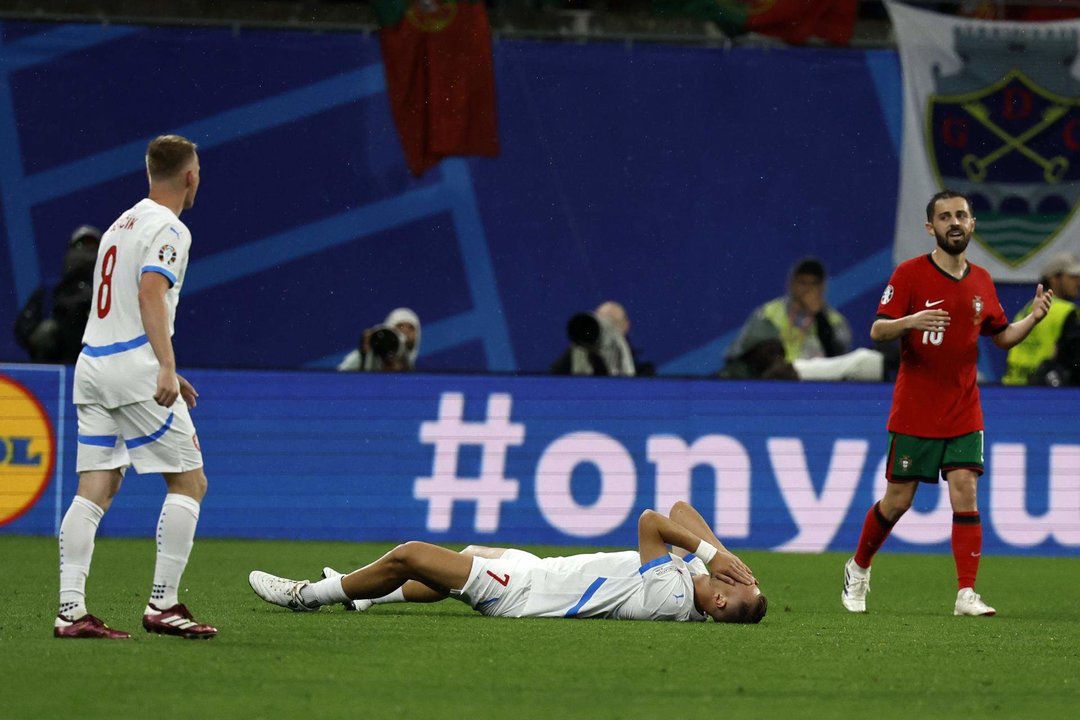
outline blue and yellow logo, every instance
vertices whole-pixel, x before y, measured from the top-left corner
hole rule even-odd
[[[0,525],[8,524],[27,512],[40,498],[53,474],[56,451],[55,433],[45,409],[32,393],[13,379],[0,374]]]

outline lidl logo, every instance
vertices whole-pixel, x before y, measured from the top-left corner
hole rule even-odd
[[[0,526],[12,522],[32,507],[43,493],[53,473],[56,450],[55,434],[47,413],[34,395],[20,384],[0,373]]]

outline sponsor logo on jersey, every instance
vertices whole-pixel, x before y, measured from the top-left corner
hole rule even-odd
[[[45,410],[34,394],[13,379],[0,374],[0,525],[8,524],[27,512],[42,495],[52,477],[56,452],[54,428]]]
[[[167,244],[161,247],[158,254],[159,260],[170,266],[177,260],[177,252],[174,246]]]

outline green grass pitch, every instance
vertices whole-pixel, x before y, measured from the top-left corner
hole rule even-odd
[[[147,718],[542,718],[546,720],[628,718],[1074,718],[1080,716],[1080,563],[1075,559],[985,557],[978,588],[999,613],[997,618],[953,618],[955,583],[951,556],[880,554],[876,560],[868,615],[850,615],[838,604],[844,556],[745,552],[771,602],[769,613],[760,626],[571,620],[486,619],[455,600],[432,605],[388,605],[358,615],[333,607],[305,615],[263,604],[249,589],[245,577],[253,567],[293,577],[312,577],[327,563],[345,572],[372,560],[390,546],[375,544],[198,540],[185,577],[181,600],[221,630],[218,638],[205,642],[146,635],[138,623],[152,574],[153,550],[151,540],[99,539],[88,590],[91,611],[135,636],[129,642],[61,641],[50,637],[58,583],[54,538],[0,537],[3,585],[0,615],[0,718]]]

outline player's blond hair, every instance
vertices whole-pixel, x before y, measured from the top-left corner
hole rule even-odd
[[[157,181],[171,179],[187,166],[195,156],[197,145],[191,141],[179,135],[163,135],[156,138],[149,143],[146,154],[146,162],[147,170],[151,180]]]

